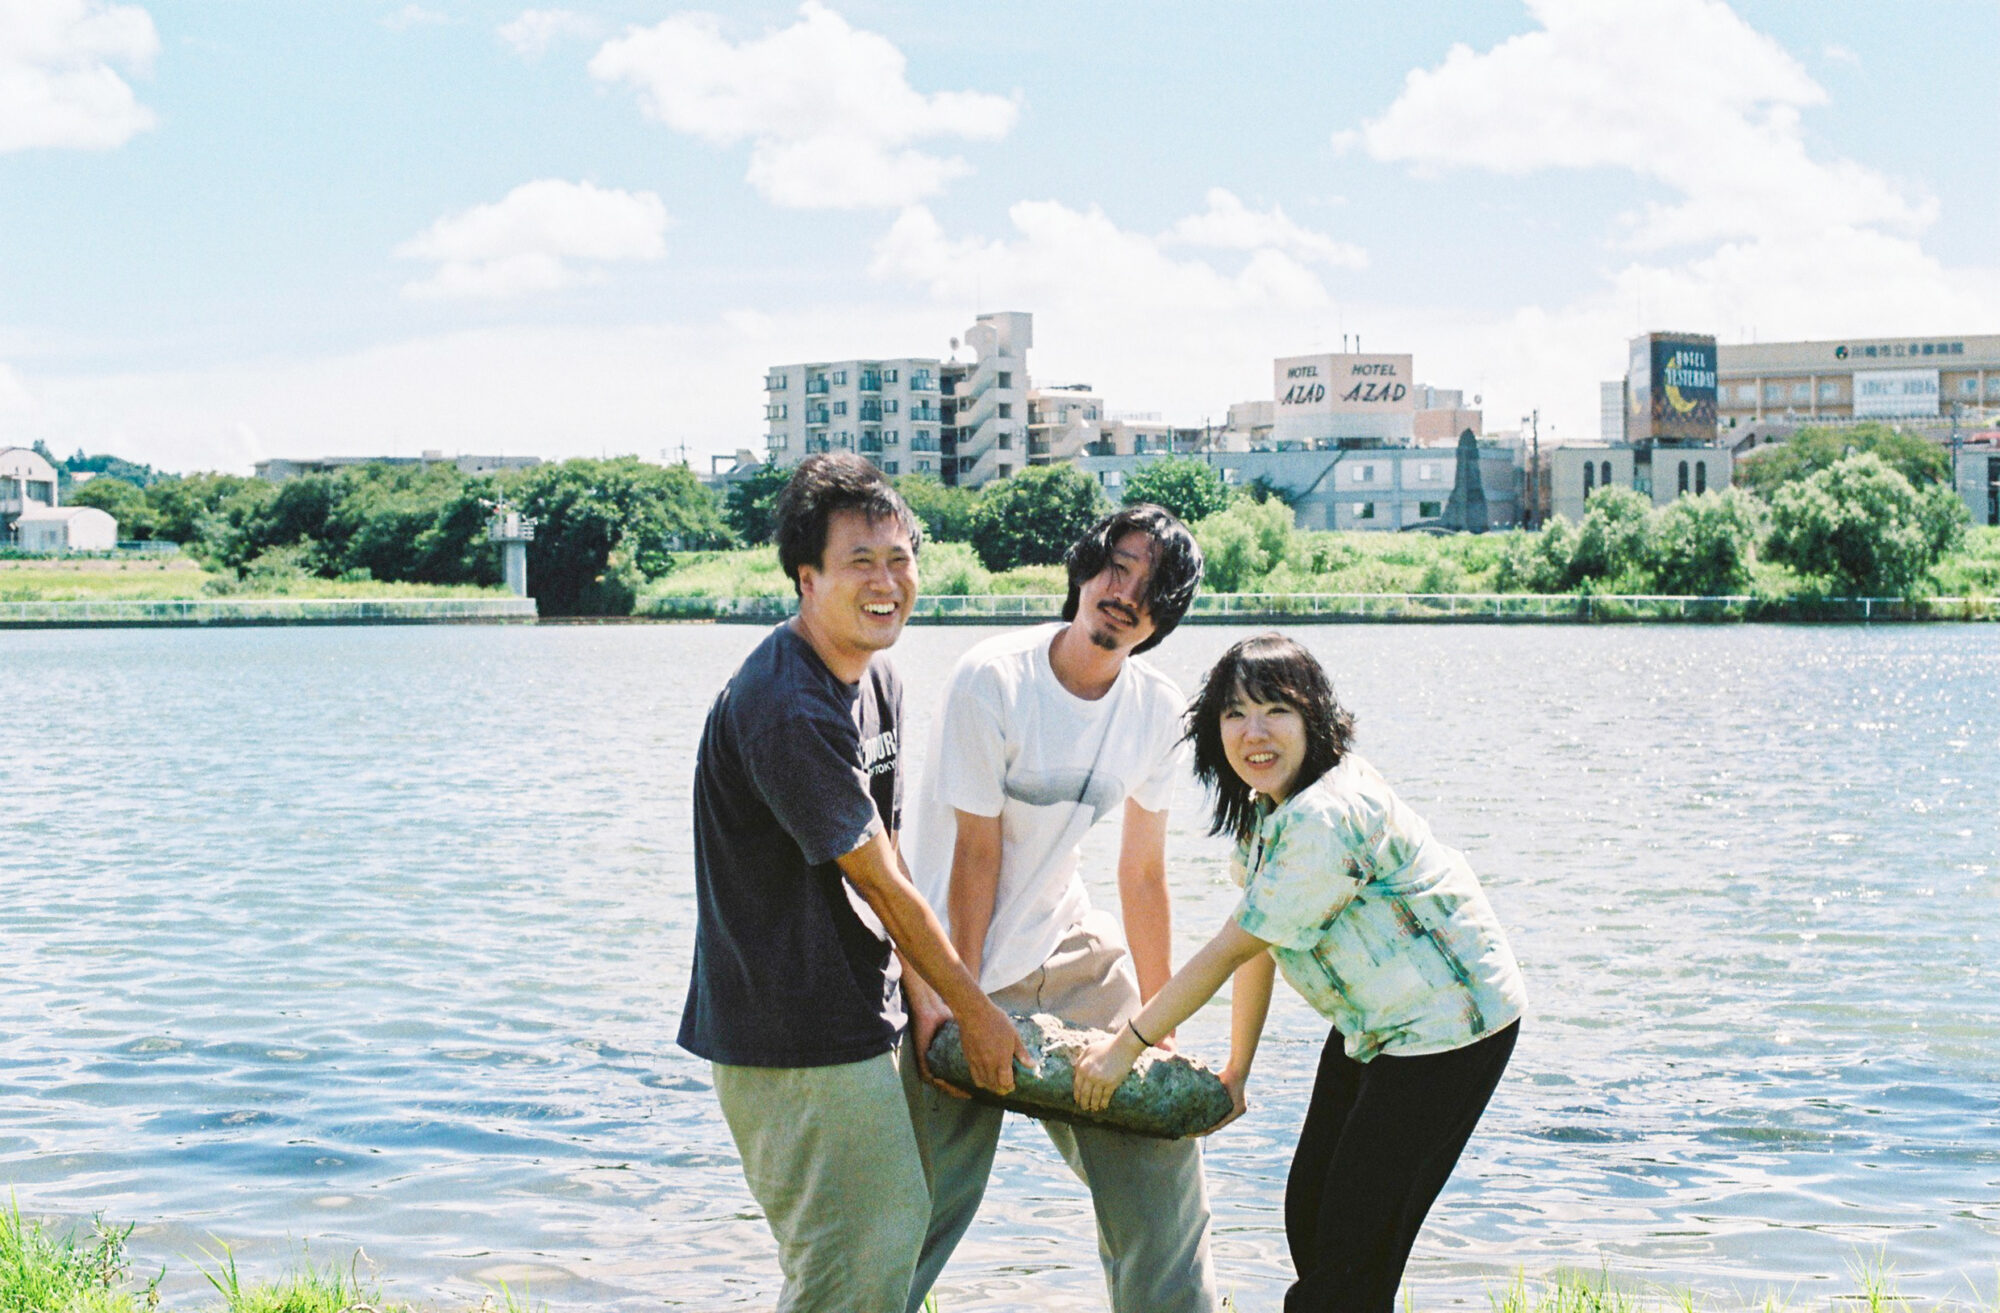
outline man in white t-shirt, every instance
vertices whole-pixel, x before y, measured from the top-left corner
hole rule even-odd
[[[934,733],[910,851],[912,876],[945,921],[957,952],[995,1003],[1010,1013],[1051,1012],[1075,1023],[1110,1030],[1123,1025],[1170,977],[1171,922],[1164,850],[1167,811],[1181,767],[1183,695],[1171,679],[1138,656],[1177,626],[1193,598],[1202,570],[1201,553],[1183,524],[1158,506],[1138,505],[1108,515],[1070,549],[1064,623],[1004,634],[975,645],[954,669]],[[1101,1255],[1117,1313],[1208,1313],[1216,1307],[1207,1236],[1209,1215],[1197,1143],[1164,1141],[1097,1128],[1044,1122],[1051,1139],[1092,1193]],[[907,1307],[918,1310],[981,1202],[1001,1130],[1002,1112],[919,1082],[915,1060],[902,1064],[919,1141],[931,1168],[932,1216]],[[1092,908],[1078,870],[1078,848],[1092,825],[1116,810],[1123,828],[1117,874],[1123,922]],[[920,1054],[930,1034],[911,1034]]]

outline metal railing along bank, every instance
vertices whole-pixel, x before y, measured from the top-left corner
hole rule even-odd
[[[1986,598],[1762,598],[1745,595],[1706,597],[1594,594],[1250,594],[1206,593],[1197,597],[1186,620],[1197,623],[1327,623],[1374,621],[1605,623],[1629,621],[1708,621],[1775,620],[1830,621],[1988,620],[2000,618],[2000,607]],[[1064,598],[1059,595],[919,596],[911,619],[919,623],[1000,623],[1040,621],[1058,618]],[[668,596],[642,600],[638,616],[752,622],[775,621],[796,612],[796,598],[785,596],[714,598]]]
[[[0,627],[55,627],[105,625],[211,625],[513,622],[535,620],[537,608],[531,598],[406,598],[338,599],[314,598],[148,600],[116,599],[65,601],[0,602]]]

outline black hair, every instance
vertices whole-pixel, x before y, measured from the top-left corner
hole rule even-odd
[[[1185,717],[1185,738],[1194,745],[1194,773],[1215,799],[1210,833],[1246,839],[1253,833],[1259,818],[1252,791],[1229,765],[1222,744],[1221,717],[1239,691],[1256,702],[1282,702],[1300,713],[1306,732],[1306,756],[1289,790],[1292,794],[1307,787],[1344,759],[1353,744],[1355,717],[1339,703],[1324,668],[1302,645],[1276,632],[1245,638],[1229,648],[1208,672]]]
[[[1068,577],[1068,591],[1061,615],[1066,622],[1077,618],[1081,587],[1108,567],[1117,541],[1134,531],[1146,534],[1157,547],[1147,591],[1146,607],[1155,631],[1133,649],[1136,655],[1157,646],[1180,622],[1196,595],[1204,568],[1201,550],[1183,523],[1164,508],[1147,502],[1124,507],[1102,518],[1067,550],[1064,560]]]
[[[776,500],[774,538],[778,547],[780,564],[797,591],[801,591],[799,572],[801,566],[822,567],[830,516],[844,510],[860,510],[873,522],[892,517],[907,532],[913,556],[921,546],[921,528],[905,502],[876,467],[856,453],[838,452],[809,455],[800,462]]]

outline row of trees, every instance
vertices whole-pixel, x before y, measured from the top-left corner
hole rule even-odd
[[[503,498],[540,522],[529,556],[531,589],[547,614],[621,613],[645,583],[672,570],[677,550],[764,544],[787,471],[765,470],[718,498],[683,468],[625,459],[582,459],[483,476],[465,476],[450,466],[360,466],[275,484],[227,475],[150,476],[144,486],[108,472],[73,489],[71,503],[100,506],[119,519],[125,537],[175,540],[210,567],[243,579],[297,575],[441,584],[498,584],[498,551],[484,536],[490,506]],[[1759,558],[1785,565],[1828,594],[1901,595],[1920,590],[1939,559],[1961,543],[1966,516],[1948,483],[1948,462],[1936,445],[1876,424],[1845,430],[1802,430],[1789,444],[1758,453],[1739,466],[1739,486],[1660,507],[1628,488],[1596,492],[1581,525],[1557,519],[1542,532],[1507,537],[1494,585],[1510,591],[1730,594],[1749,588]],[[1208,560],[1207,586],[1219,592],[1297,584],[1340,551],[1334,535],[1297,533],[1288,507],[1266,486],[1231,490],[1204,461],[1168,457],[1139,467],[1123,486],[1123,501],[1161,503],[1191,526]],[[1066,547],[1110,507],[1098,482],[1068,464],[1030,468],[978,491],[943,485],[925,474],[895,480],[931,540],[967,543],[988,572],[1059,563]]]
[[[1557,516],[1539,535],[1518,537],[1503,558],[1498,582],[1503,591],[1562,592],[1586,588],[1601,592],[1709,596],[1740,594],[1750,589],[1758,556],[1789,568],[1828,596],[1902,596],[1921,591],[1936,565],[1963,542],[1967,514],[1955,492],[1946,483],[1915,484],[1875,453],[1845,455],[1803,477],[1778,483],[1768,500],[1744,487],[1679,499],[1660,509],[1632,489],[1608,487],[1593,494],[1580,526]]]
[[[1058,564],[1068,545],[1111,506],[1097,482],[1068,464],[1032,467],[977,491],[943,484],[927,474],[908,474],[893,480],[932,540],[972,544],[984,568],[997,572],[1018,566]],[[1190,524],[1229,508],[1233,496],[1214,469],[1202,461],[1170,458],[1142,466],[1124,486],[1124,503],[1146,501],[1164,506]],[[768,469],[731,488],[726,510],[730,526],[745,546],[769,540],[774,505],[788,472]]]
[[[499,584],[499,549],[485,538],[492,504],[504,499],[540,523],[529,551],[529,585],[546,615],[628,612],[638,586],[670,569],[676,550],[729,545],[735,540],[718,501],[685,467],[652,465],[627,457],[608,460],[580,459],[491,475],[465,476],[451,465],[414,466],[366,465],[272,483],[229,475],[201,474],[158,479],[145,488],[115,477],[99,477],[74,488],[71,503],[97,506],[118,517],[124,537],[176,541],[207,566],[243,579],[267,580],[296,575],[438,584]]]

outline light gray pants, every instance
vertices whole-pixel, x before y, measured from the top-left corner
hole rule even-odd
[[[711,1064],[717,1094],[740,1155],[747,1183],[777,1241],[784,1282],[777,1308],[782,1313],[892,1313],[904,1306],[923,1239],[930,1206],[923,1168],[893,1053],[857,1063],[824,1067],[764,1068]]]
[[[1211,1313],[1217,1305],[1208,1245],[1209,1212],[1198,1145],[1194,1140],[1166,1141],[1097,1128],[1046,1121],[1042,1124],[1066,1162],[1092,1193],[1100,1251],[1115,1313]],[[916,1313],[971,1222],[983,1197],[1002,1126],[1003,1110],[944,1095],[917,1078],[914,1054],[904,1054],[903,1075],[920,1148],[929,1167],[932,1186],[930,1221],[905,1310]],[[1071,930],[1041,969],[990,996],[1005,1012],[1049,1012],[1083,1025],[1112,1030],[1140,1009],[1139,991],[1128,953],[1116,938],[1092,929],[1089,919]]]

